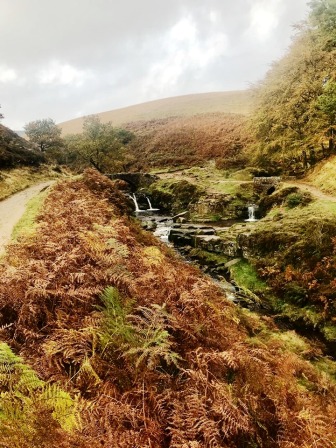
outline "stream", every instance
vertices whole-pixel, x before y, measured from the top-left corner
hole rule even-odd
[[[174,223],[172,216],[164,215],[160,215],[157,211],[153,212],[149,210],[135,211],[136,218],[141,222],[144,229],[152,232],[154,236],[155,236],[167,245],[174,248],[184,258],[187,263],[192,263],[202,269],[204,273],[211,277],[214,282],[222,289],[224,290],[228,299],[229,300],[236,304],[254,311],[256,307],[260,309],[260,304],[252,301],[250,297],[230,280],[228,270],[225,276],[216,274],[211,269],[207,269],[207,266],[203,266],[200,262],[189,256],[188,253],[183,246],[178,246],[171,242],[169,237],[172,229],[175,228],[179,228],[179,225]],[[219,222],[214,226],[204,223],[200,223],[196,224],[190,223],[190,227],[199,227],[204,231],[215,232],[216,227],[227,227],[239,222],[233,220],[227,221]]]
[[[278,326],[283,331],[294,330],[301,335],[313,341],[318,342],[324,346],[321,348],[325,355],[335,358],[336,347],[335,343],[326,341],[322,334],[315,328],[308,328],[304,325],[297,326],[292,322],[280,317],[271,309],[257,297],[241,288],[230,279],[230,275],[228,269],[219,272],[208,265],[203,265],[196,257],[190,257],[189,252],[186,246],[179,246],[170,241],[169,237],[172,229],[178,229],[180,225],[174,223],[172,216],[162,215],[157,211],[145,210],[147,211],[134,212],[145,230],[150,231],[159,239],[182,255],[187,263],[191,263],[197,266],[217,284],[225,293],[227,299],[236,305],[248,309],[261,315],[272,317]],[[198,227],[211,234],[215,233],[217,228],[224,226],[229,227],[240,221],[224,221],[221,223],[217,223],[213,226],[209,224],[195,224],[191,223],[185,224],[191,227]],[[257,220],[251,214],[247,221],[251,222]]]

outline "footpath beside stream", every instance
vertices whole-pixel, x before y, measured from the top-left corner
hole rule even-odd
[[[6,244],[9,243],[13,229],[24,213],[28,202],[32,198],[40,192],[51,185],[53,181],[47,181],[35,185],[15,194],[0,202],[0,255],[4,252]]]

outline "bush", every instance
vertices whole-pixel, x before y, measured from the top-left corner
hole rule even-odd
[[[304,206],[306,205],[312,201],[312,197],[310,193],[308,192],[302,192],[298,192],[289,194],[286,199],[286,206],[290,208],[293,208],[299,206]]]
[[[308,295],[306,289],[295,282],[290,282],[292,283],[288,283],[285,287],[285,298],[290,302],[302,306],[306,304],[308,300]]]

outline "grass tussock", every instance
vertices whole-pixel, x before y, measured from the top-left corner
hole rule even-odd
[[[246,447],[285,448],[300,447],[333,447],[335,442],[336,394],[335,386],[325,372],[321,373],[309,361],[310,353],[304,355],[286,349],[287,340],[270,338],[256,347],[249,335],[257,335],[264,327],[258,319],[245,316],[226,300],[221,291],[194,267],[184,263],[173,253],[139,228],[127,215],[130,204],[117,185],[93,171],[87,171],[82,179],[58,184],[47,198],[38,221],[39,231],[9,248],[6,258],[0,266],[0,323],[3,327],[1,335],[30,365],[41,380],[59,384],[73,396],[77,395],[81,426],[67,432],[53,415],[47,421],[36,409],[32,425],[41,425],[41,432],[35,434],[30,446],[97,447]],[[0,445],[10,448],[26,445],[14,442],[0,431]],[[26,430],[31,435],[30,425],[22,429],[18,437],[24,439]],[[7,423],[0,419],[0,427]]]
[[[336,194],[336,185],[335,174],[336,160],[336,156],[331,156],[328,160],[324,161],[316,166],[309,174],[306,179],[315,186],[323,191],[323,192],[334,195]]]

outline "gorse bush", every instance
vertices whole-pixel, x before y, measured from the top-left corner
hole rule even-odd
[[[0,325],[5,325],[1,334],[39,375],[42,381],[57,385],[74,397],[77,393],[81,425],[72,429],[52,414],[58,410],[57,406],[46,412],[42,405],[30,408],[31,419],[27,421],[27,431],[35,437],[26,442],[22,432],[11,431],[19,436],[13,441],[0,431],[0,444],[6,448],[31,447],[148,447],[253,447],[282,448],[303,447],[332,448],[336,437],[334,422],[336,418],[336,389],[330,377],[321,373],[303,356],[288,351],[284,341],[275,337],[256,344],[256,335],[264,331],[267,321],[243,313],[227,300],[220,289],[197,269],[186,263],[144,231],[127,216],[128,201],[114,183],[92,170],[85,173],[82,179],[57,184],[45,201],[43,210],[38,220],[38,232],[9,247],[7,255],[0,267]]]

